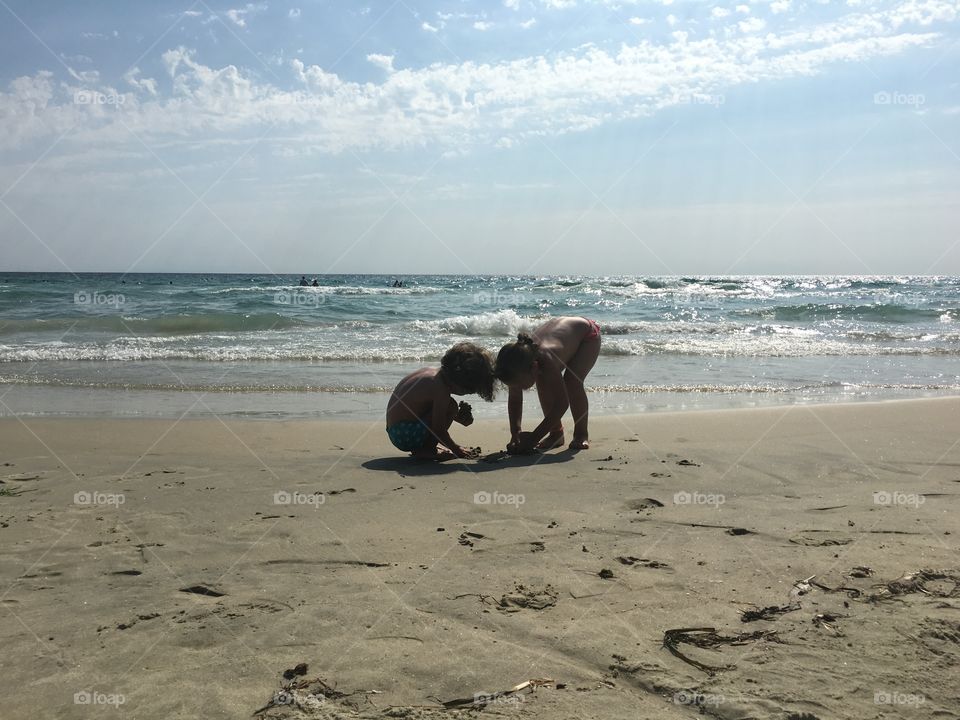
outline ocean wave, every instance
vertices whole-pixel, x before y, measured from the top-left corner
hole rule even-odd
[[[452,342],[427,339],[428,344],[412,346],[404,339],[376,344],[352,344],[348,342],[333,346],[289,339],[276,343],[266,341],[255,343],[210,343],[208,337],[203,337],[204,343],[184,341],[164,342],[164,338],[124,338],[105,344],[87,343],[78,345],[64,342],[37,343],[22,345],[0,345],[0,363],[71,362],[197,361],[204,362],[316,362],[345,363],[438,362]],[[960,344],[918,340],[904,341],[895,345],[840,340],[806,335],[743,335],[634,337],[626,336],[608,337],[601,346],[600,355],[607,357],[677,356],[713,358],[727,357],[936,356],[960,356]],[[480,343],[495,354],[502,341]]]
[[[363,296],[374,295],[427,295],[443,292],[443,288],[428,286],[417,286],[397,288],[391,287],[342,286],[338,285],[300,286],[295,284],[287,286],[244,286],[210,289],[192,289],[196,292],[218,295],[241,293],[251,293],[270,294],[296,292],[311,293],[321,295]]]
[[[462,315],[437,320],[415,321],[408,324],[410,328],[419,332],[463,335],[477,337],[491,336],[511,338],[522,332],[531,332],[544,318],[520,316],[515,310],[508,309],[487,312],[474,315]]]
[[[120,362],[153,361],[252,362],[338,362],[348,363],[365,362],[378,363],[439,361],[446,349],[388,348],[368,347],[364,348],[314,349],[302,343],[292,343],[281,346],[262,345],[172,346],[148,342],[121,342],[103,346],[90,344],[79,346],[55,343],[14,346],[0,345],[0,363],[33,362]]]
[[[240,384],[236,383],[105,381],[17,374],[0,376],[0,386],[8,385],[98,390],[243,394],[248,393],[332,393],[371,394],[392,392],[394,385],[374,384],[363,385],[351,384],[307,384],[285,383]],[[763,383],[709,384],[700,383],[686,384],[598,384],[588,383],[586,390],[593,393],[670,394],[792,394],[834,390],[863,392],[881,390],[960,392],[960,383],[852,383],[836,381],[825,381],[795,385]]]
[[[857,320],[874,322],[905,323],[920,321],[943,321],[944,316],[948,319],[960,316],[960,308],[933,308],[914,305],[891,303],[879,303],[867,305],[855,305],[840,303],[807,303],[798,305],[783,305],[735,310],[733,314],[737,316],[780,321],[804,322],[834,320]]]
[[[0,321],[0,336],[21,333],[39,333],[52,332],[67,335],[88,332],[104,332],[118,334],[145,335],[188,335],[204,333],[284,330],[310,326],[307,321],[277,313],[259,314],[210,313],[187,315],[166,315],[158,317],[124,316],[120,314],[71,317],[36,318],[28,319],[7,319]]]
[[[717,338],[703,337],[640,339],[619,339],[609,340],[601,346],[601,355],[618,356],[667,355],[713,357],[797,357],[838,356],[908,356],[931,355],[960,355],[960,347],[937,345],[905,345],[891,346],[824,339],[820,337],[792,336],[784,335],[764,336],[746,335]]]

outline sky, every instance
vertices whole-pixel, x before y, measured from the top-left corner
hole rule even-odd
[[[156,272],[589,274],[593,275],[884,274],[960,274],[960,0],[525,0],[174,2],[0,0],[0,270]]]

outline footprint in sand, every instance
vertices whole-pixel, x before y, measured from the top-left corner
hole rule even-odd
[[[798,535],[793,537],[789,538],[789,542],[799,545],[813,547],[838,546],[846,545],[852,542],[852,538],[840,536],[835,536],[813,537],[805,535]]]
[[[639,499],[635,499],[626,501],[626,507],[630,510],[639,511],[654,508],[664,507],[663,503],[653,498],[643,498]]]
[[[647,559],[648,558],[639,558],[631,556],[618,556],[615,560],[624,565],[631,566],[644,567],[654,569],[670,568],[670,566],[666,563],[660,561]]]
[[[541,588],[529,587],[517,584],[512,592],[504,594],[498,603],[498,609],[504,612],[517,612],[523,609],[542,610],[556,605],[558,597],[557,591],[549,584]]]

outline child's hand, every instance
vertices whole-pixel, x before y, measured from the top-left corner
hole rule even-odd
[[[475,459],[479,457],[481,453],[481,448],[477,447],[469,448],[457,446],[455,453],[458,458]]]
[[[528,453],[534,452],[537,442],[532,432],[522,432],[518,435],[517,442],[519,447],[523,452]]]
[[[473,423],[474,419],[472,415],[472,408],[468,403],[461,401],[458,406],[458,411],[454,419],[457,422],[465,426],[469,426]]]
[[[533,438],[532,433],[526,432],[517,434],[516,438],[509,443],[507,449],[511,454],[530,454],[534,452],[536,443]]]

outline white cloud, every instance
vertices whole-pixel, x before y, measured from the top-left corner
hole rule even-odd
[[[750,6],[743,4],[739,5],[735,8],[738,13],[745,14],[749,14],[751,11]]]
[[[760,31],[766,27],[766,21],[760,18],[752,17],[748,19],[737,23],[740,30],[745,33],[751,33]]]
[[[647,24],[652,22],[648,19],[635,16],[629,19],[629,23],[633,25],[638,25],[636,26]]]
[[[67,71],[73,78],[82,83],[88,85],[97,84],[100,80],[100,76],[99,72],[95,70],[83,71],[75,71],[71,66],[66,66]]]
[[[772,13],[777,14],[783,13],[789,11],[792,4],[792,0],[776,0],[770,4],[770,8]]]
[[[300,8],[291,8],[288,12],[288,18],[293,19],[297,19],[301,17],[301,12]]]
[[[366,59],[372,64],[384,70],[389,73],[394,71],[393,63],[394,61],[394,56],[390,55],[376,54],[368,54]]]
[[[259,13],[265,11],[267,7],[266,3],[247,3],[245,7],[241,8],[228,9],[225,14],[229,20],[239,27],[245,28],[247,24],[247,16],[251,16]]]
[[[485,31],[493,27],[493,23],[486,21],[478,21],[473,22],[473,28],[479,31]]]
[[[648,116],[696,95],[720,95],[737,86],[822,73],[832,64],[895,55],[910,48],[932,44],[938,33],[896,29],[899,23],[913,22],[922,27],[937,23],[937,8],[928,3],[921,9],[911,0],[889,10],[846,15],[836,21],[810,25],[786,32],[699,39],[676,35],[668,44],[646,40],[610,51],[594,45],[549,56],[533,56],[495,62],[436,63],[420,68],[396,68],[393,55],[370,54],[368,60],[387,72],[382,82],[351,82],[321,67],[295,59],[289,63],[296,89],[280,88],[236,66],[210,67],[199,61],[195,52],[181,46],[162,53],[165,78],[143,78],[136,68],[123,78],[130,89],[114,107],[76,104],[73,93],[88,87],[74,76],[58,84],[47,70],[14,80],[0,95],[0,148],[21,147],[27,142],[76,128],[75,135],[89,148],[122,148],[131,141],[128,126],[152,146],[167,143],[213,144],[260,136],[268,126],[282,127],[286,144],[303,152],[339,152],[343,150],[438,145],[441,150],[496,143],[505,137],[516,144],[532,136],[550,136],[577,131],[618,120]],[[904,16],[922,10],[912,21]]]
[[[519,9],[520,4],[520,0],[503,0],[503,5],[507,8],[515,11]]]
[[[714,7],[711,12],[711,15],[716,18],[721,18],[729,16],[731,13],[730,9],[719,7]]]
[[[424,21],[421,26],[422,29],[429,32],[435,33],[439,31],[439,27],[432,25],[428,22]]]
[[[678,19],[675,15],[671,14],[669,14],[666,18],[667,23],[672,27],[676,25],[678,21]]]
[[[520,27],[524,29],[528,29],[534,26],[537,22],[536,18],[531,18],[527,20],[520,23]]]
[[[141,70],[137,67],[133,67],[124,74],[123,79],[131,86],[136,89],[145,91],[150,95],[155,97],[158,93],[158,87],[156,81],[151,78],[139,78]]]

